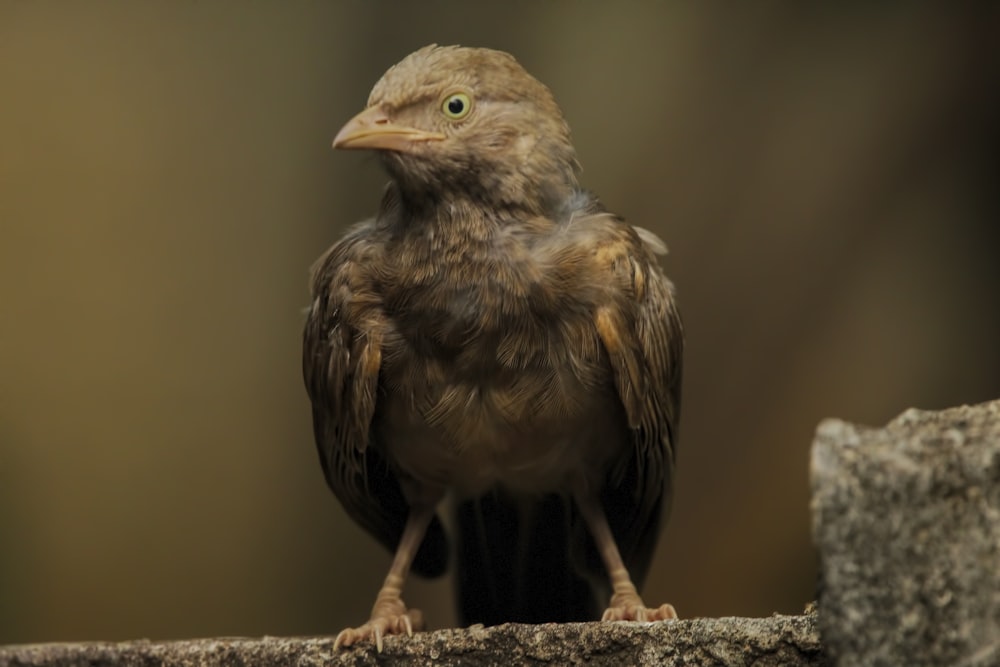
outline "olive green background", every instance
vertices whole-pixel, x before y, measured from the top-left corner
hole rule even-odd
[[[329,141],[389,65],[430,41],[507,49],[553,89],[574,131],[585,183],[625,217],[660,234],[671,248],[663,264],[677,285],[687,330],[686,379],[675,508],[647,585],[648,602],[672,601],[683,616],[796,612],[814,596],[818,558],[810,545],[808,459],[813,429],[827,415],[880,424],[908,407],[936,408],[1000,397],[1000,239],[995,174],[998,159],[997,10],[958,3],[578,3],[177,1],[43,2],[0,0],[0,642],[328,633],[365,618],[390,557],[349,521],[323,483],[312,441],[308,403],[300,378],[300,335],[308,266],[350,223],[373,213],[384,177],[370,154],[332,152]],[[448,584],[414,582],[406,596],[437,628],[453,622]]]

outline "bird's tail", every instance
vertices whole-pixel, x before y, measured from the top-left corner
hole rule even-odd
[[[579,559],[571,545],[580,537],[579,517],[574,517],[569,498],[552,495],[529,501],[517,500],[497,490],[477,499],[459,503],[456,508],[457,552],[458,575],[457,588],[459,615],[464,624],[494,625],[506,622],[538,623],[595,620],[600,614],[597,592],[574,564]]]

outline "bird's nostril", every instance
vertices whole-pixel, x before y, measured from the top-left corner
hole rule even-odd
[[[388,118],[384,117],[380,117],[375,120],[375,124],[380,125],[385,125],[389,122]]]

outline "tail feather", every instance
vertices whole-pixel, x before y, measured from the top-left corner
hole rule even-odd
[[[576,570],[573,543],[579,534],[568,499],[553,495],[529,502],[518,502],[499,491],[477,499],[460,503],[456,509],[459,615],[464,624],[480,623],[490,625],[511,622],[533,623],[585,621],[599,618],[601,608],[591,584]]]

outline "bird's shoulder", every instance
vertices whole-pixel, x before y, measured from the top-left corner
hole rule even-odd
[[[328,248],[313,264],[310,271],[310,291],[314,299],[336,287],[359,286],[368,280],[367,266],[379,253],[379,232],[375,219],[369,219],[353,225],[342,238]]]
[[[666,254],[666,244],[651,232],[631,224],[622,217],[606,209],[597,198],[588,193],[581,192],[569,200],[564,210],[552,220],[542,233],[532,233],[538,224],[523,236],[531,238],[532,254],[537,264],[547,268],[552,284],[564,284],[565,289],[575,291],[582,283],[600,288],[594,298],[598,303],[610,300],[634,303],[644,301],[650,287],[673,291],[655,256]]]
[[[303,334],[303,368],[307,386],[312,397],[322,396],[329,391],[328,383],[343,381],[330,376],[338,366],[335,361],[340,360],[345,373],[352,357],[370,347],[382,331],[384,322],[381,312],[381,301],[373,284],[370,268],[380,252],[381,245],[377,238],[379,233],[374,220],[367,220],[354,225],[313,264],[310,274],[311,301],[306,311],[306,319]]]

